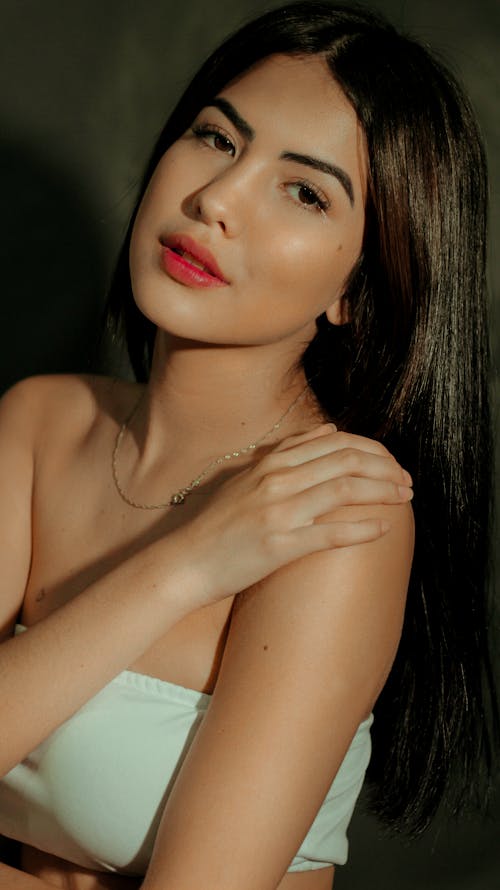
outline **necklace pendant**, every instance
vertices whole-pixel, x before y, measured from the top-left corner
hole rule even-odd
[[[181,492],[178,492],[171,496],[169,504],[173,506],[176,505],[180,505],[184,503],[185,499],[185,495]]]

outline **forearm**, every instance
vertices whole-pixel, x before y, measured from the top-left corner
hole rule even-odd
[[[245,589],[284,566],[310,554],[377,540],[388,531],[388,524],[364,514],[353,521],[313,521],[348,503],[393,504],[410,499],[403,471],[378,443],[363,439],[367,451],[361,464],[348,434],[333,433],[330,426],[323,427],[283,441],[276,449],[249,469],[226,481],[197,517],[173,533],[144,548],[20,636],[6,641],[0,648],[0,776],[13,767],[119,672],[126,668],[189,612]],[[356,475],[346,484],[345,448],[353,461]],[[362,480],[360,466],[366,465],[366,473],[375,477]]]
[[[127,667],[183,616],[200,604],[200,590],[203,582],[198,573],[184,535],[173,534],[165,540],[157,541],[133,556],[24,633],[3,643],[0,649],[0,720],[2,743],[0,747],[0,774],[4,774],[18,762],[119,672]]]

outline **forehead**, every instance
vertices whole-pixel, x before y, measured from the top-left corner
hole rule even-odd
[[[365,192],[366,174],[366,151],[363,131],[353,107],[332,75],[324,59],[319,56],[296,57],[283,55],[273,55],[259,62],[225,87],[221,92],[256,131],[256,136],[274,141],[279,149],[299,151],[349,166],[349,174],[358,179],[361,193]]]

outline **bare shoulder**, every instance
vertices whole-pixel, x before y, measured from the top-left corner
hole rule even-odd
[[[230,688],[234,682],[242,683],[250,670],[257,681],[267,686],[271,676],[286,678],[287,689],[294,685],[304,695],[315,697],[318,684],[328,683],[333,701],[351,714],[351,729],[368,714],[384,684],[396,654],[402,628],[414,546],[414,527],[413,512],[410,504],[342,507],[321,521],[356,521],[368,518],[384,518],[390,524],[389,531],[374,541],[312,554],[288,564],[237,597],[225,654],[222,674]]]
[[[33,544],[36,539],[38,518],[36,493],[43,490],[43,478],[48,478],[52,495],[63,466],[71,463],[81,444],[92,439],[92,434],[105,417],[124,418],[129,407],[137,397],[138,386],[121,381],[87,375],[41,375],[24,379],[10,388],[0,400],[0,491],[0,557],[2,568],[0,575],[0,641],[10,635],[25,594],[33,564]]]
[[[389,527],[387,532],[375,540],[364,543],[317,552],[290,563],[277,571],[254,587],[239,595],[238,600],[242,602],[258,595],[272,596],[277,602],[285,602],[287,610],[293,601],[299,610],[303,609],[310,613],[312,604],[319,608],[323,602],[334,607],[341,589],[352,603],[363,602],[370,591],[379,590],[380,597],[404,608],[414,549],[414,514],[410,503],[397,504],[357,505],[343,506],[320,518],[320,522],[355,522],[373,518],[385,520]],[[330,597],[327,591],[334,591]]]
[[[82,429],[89,428],[102,413],[121,418],[140,389],[136,384],[113,378],[95,375],[76,374],[33,375],[17,383],[6,392],[1,401],[1,418],[5,424],[15,423],[19,432],[24,432],[23,441],[30,441],[35,447],[40,438],[50,432],[55,423],[60,433],[63,428],[75,427]],[[64,427],[60,426],[64,418]]]
[[[388,526],[388,531],[376,540],[363,544],[338,549],[327,552],[323,561],[325,573],[337,576],[339,571],[354,571],[358,572],[382,570],[386,581],[388,590],[393,587],[405,597],[413,557],[415,528],[413,509],[410,502],[397,504],[351,505],[338,507],[334,512],[320,518],[322,522],[355,522],[371,518],[385,520]]]

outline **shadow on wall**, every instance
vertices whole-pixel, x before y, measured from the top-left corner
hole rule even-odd
[[[0,226],[0,252],[2,287],[0,306],[0,390],[4,389],[18,379],[36,373],[90,371],[98,365],[97,342],[106,287],[107,270],[103,247],[96,237],[98,222],[78,191],[78,187],[56,163],[41,157],[28,147],[13,140],[0,146],[0,185],[2,197],[2,212]]]

